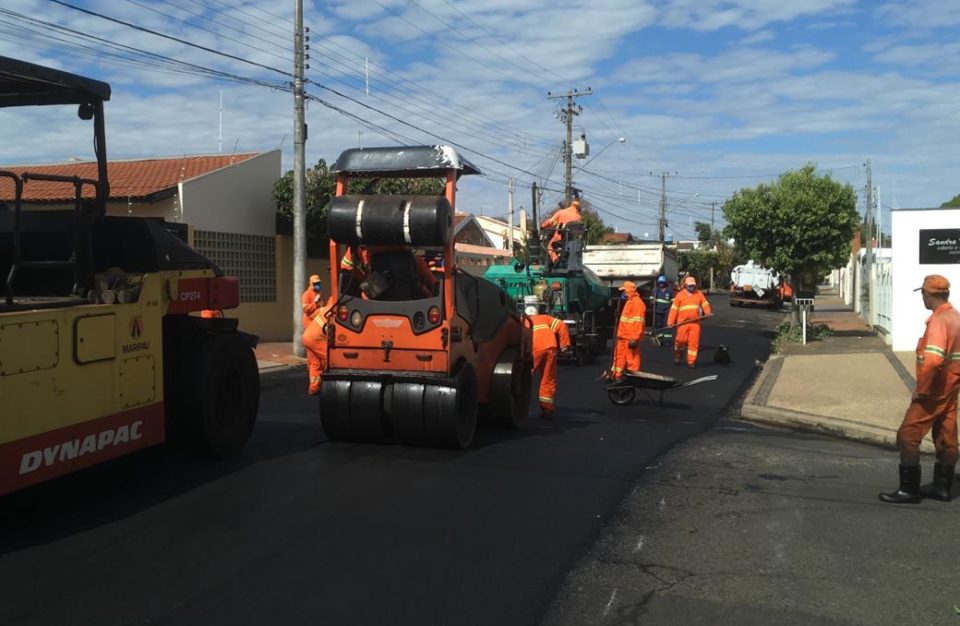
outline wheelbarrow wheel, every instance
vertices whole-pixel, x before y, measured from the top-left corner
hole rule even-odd
[[[635,398],[635,388],[631,387],[620,387],[607,390],[608,397],[613,404],[620,406],[630,405]]]

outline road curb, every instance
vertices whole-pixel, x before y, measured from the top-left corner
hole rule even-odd
[[[877,446],[888,449],[896,449],[896,430],[846,419],[807,413],[800,411],[770,406],[766,402],[780,372],[785,357],[775,356],[766,362],[740,408],[740,420],[789,428],[801,432],[815,433]],[[930,440],[926,437],[921,445],[922,452],[933,452],[934,448]]]

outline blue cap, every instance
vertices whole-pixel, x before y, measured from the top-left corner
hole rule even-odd
[[[664,275],[660,275],[657,279],[657,282],[660,283],[666,283],[667,281],[666,277]]]

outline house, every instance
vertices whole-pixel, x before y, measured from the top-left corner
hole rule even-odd
[[[631,233],[624,233],[612,232],[610,233],[605,233],[601,239],[600,244],[604,245],[629,244],[638,242]]]
[[[494,245],[478,218],[468,213],[455,213],[453,222],[456,259],[457,265],[465,271],[475,275],[482,276],[488,266],[500,263],[509,263],[513,257],[512,251]]]
[[[510,230],[510,226],[507,220],[484,216],[474,216],[477,222],[487,235],[493,246],[499,248],[511,251],[511,247],[508,243],[511,235]],[[526,237],[519,226],[515,224],[512,231],[513,242],[517,245],[521,246],[526,242]],[[522,222],[526,222],[525,218]]]
[[[292,283],[292,240],[277,235],[273,186],[281,174],[281,152],[274,150],[266,153],[219,154],[108,161],[110,188],[106,209],[108,215],[164,218],[191,245],[214,262],[227,274],[241,279],[241,306],[230,314],[239,317],[241,328],[266,340],[289,339],[292,333],[291,294],[295,291]],[[46,181],[29,181],[24,187],[24,208],[73,208],[73,185]],[[67,162],[57,164],[2,167],[16,173],[25,171],[96,179],[96,164],[92,162]],[[0,178],[0,200],[11,202],[14,194],[12,183]],[[325,273],[326,261],[310,260],[307,273]],[[93,198],[93,189],[87,185],[84,196]]]

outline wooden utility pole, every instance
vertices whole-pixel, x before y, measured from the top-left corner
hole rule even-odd
[[[293,334],[292,341],[294,353],[299,356],[305,356],[305,352],[301,339],[303,331],[302,322],[302,306],[300,300],[300,291],[306,283],[305,271],[306,267],[305,162],[305,150],[306,130],[303,82],[305,61],[304,55],[303,0],[295,0],[294,45],[294,81],[293,85],[294,103],[293,220],[293,265],[292,322]]]
[[[566,126],[566,137],[564,145],[564,166],[565,170],[564,199],[564,206],[569,205],[573,198],[572,187],[572,126],[574,117],[582,113],[582,107],[576,104],[575,99],[580,96],[593,95],[589,86],[584,92],[574,89],[564,94],[553,95],[550,91],[547,95],[549,99],[566,99],[564,107],[557,112],[557,116]]]

